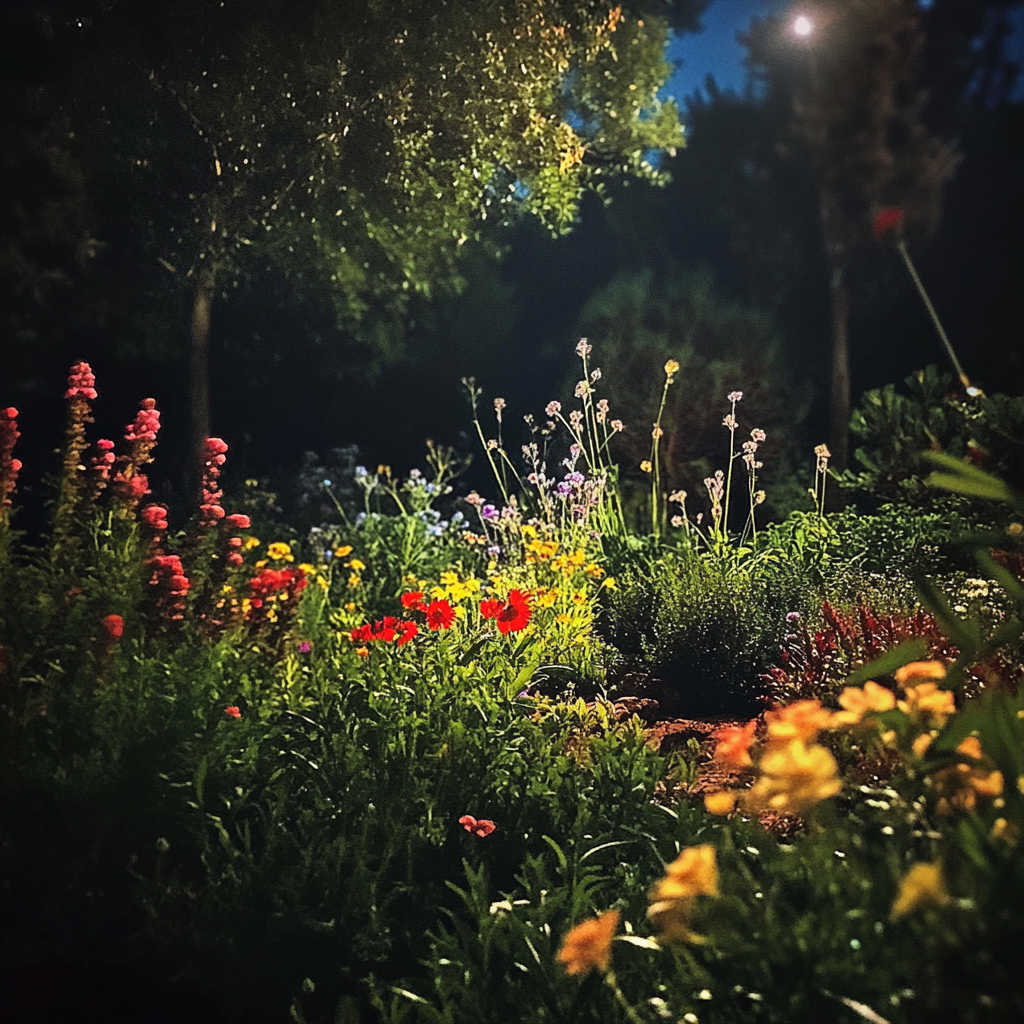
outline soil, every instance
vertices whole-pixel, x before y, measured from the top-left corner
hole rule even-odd
[[[683,801],[702,805],[706,793],[727,789],[749,788],[753,778],[751,772],[732,768],[714,759],[714,751],[723,730],[732,727],[742,727],[752,720],[757,721],[757,735],[762,735],[765,728],[764,712],[751,718],[725,714],[689,717],[682,706],[677,693],[657,680],[638,674],[627,674],[617,681],[616,689],[621,695],[612,700],[620,721],[636,715],[645,726],[645,734],[651,746],[662,754],[691,752],[691,740],[696,742],[697,779],[690,787],[669,787],[660,783],[656,796],[667,803]],[[791,838],[803,831],[804,822],[796,816],[762,812],[757,816],[761,825],[780,839]]]

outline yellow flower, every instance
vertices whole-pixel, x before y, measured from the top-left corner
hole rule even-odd
[[[255,568],[260,569],[267,565],[267,559],[260,559],[255,564]]]
[[[855,724],[861,721],[868,712],[880,713],[895,709],[896,699],[892,691],[872,681],[867,681],[863,688],[845,687],[839,697],[839,704],[844,710],[836,713],[832,719],[833,726]]]
[[[726,790],[715,792],[710,792],[705,794],[704,802],[705,808],[710,814],[722,816],[730,814],[735,808],[739,794]]]
[[[906,699],[897,702],[897,707],[913,719],[919,721],[928,720],[940,728],[955,711],[954,694],[947,690],[940,690],[934,682],[926,681],[914,686],[905,686],[904,690]]]
[[[746,795],[746,802],[753,808],[765,808],[784,813],[800,813],[813,805],[838,793],[841,789],[837,765],[831,753],[819,744],[806,745],[801,739],[795,739],[784,746],[769,747],[760,760],[760,776]]]
[[[594,578],[599,579],[605,575],[605,570],[595,563],[590,563],[584,567],[584,571],[586,574]]]
[[[312,564],[308,563],[301,563],[298,567],[304,574],[311,575],[315,573],[315,568]]]
[[[685,848],[672,863],[666,866],[666,874],[653,888],[648,913],[661,937],[668,940],[697,941],[698,937],[691,932],[689,924],[697,896],[703,895],[716,896],[718,892],[718,874],[715,862],[715,848],[709,845]]]
[[[365,563],[358,559],[353,559],[346,563],[346,567],[350,568],[355,574],[366,569]]]
[[[907,681],[912,679],[927,680],[941,680],[945,678],[946,672],[946,666],[941,662],[933,660],[927,661],[912,662],[896,670],[894,677],[898,685],[904,686]]]
[[[558,597],[558,591],[554,589],[540,591],[536,594],[535,607],[542,608],[552,607],[556,602]]]
[[[348,602],[343,606],[344,610],[350,613],[355,611],[357,607],[356,602]]]
[[[917,757],[922,757],[930,746],[934,737],[932,733],[928,732],[919,735],[912,743],[912,751]]]
[[[267,552],[269,558],[276,561],[282,560],[289,561],[293,561],[294,557],[291,553],[290,545],[284,542],[275,542],[268,545]]]
[[[559,624],[564,625],[568,624],[572,621],[572,617],[566,613],[561,613],[556,616],[556,622]]]
[[[1000,797],[1004,788],[1004,777],[1000,771],[994,770],[991,760],[985,756],[977,736],[969,736],[958,745],[957,752],[972,760],[975,764],[959,763],[934,774],[933,784],[941,795],[936,808],[940,813],[947,814],[953,809],[971,811],[975,809],[979,797]]]
[[[614,577],[608,577],[602,581],[602,587],[610,589],[614,589],[617,585]]]
[[[256,538],[251,536],[246,538],[243,544],[243,550],[248,551],[253,549],[259,546],[261,542]]]
[[[586,593],[582,591],[577,591],[571,595],[571,600],[578,606],[582,606],[587,603],[588,598]]]
[[[667,377],[670,379],[679,371],[680,365],[678,361],[674,359],[669,359],[664,366],[664,371]]]
[[[352,588],[358,587],[361,583],[361,577],[356,573],[352,573],[348,579],[348,586]]]
[[[619,914],[618,910],[608,910],[598,917],[580,923],[567,934],[557,955],[557,959],[565,965],[566,973],[571,975],[584,974],[595,968],[603,973],[608,970],[611,957],[611,943],[618,926]]]
[[[684,848],[676,859],[665,867],[665,876],[656,884],[652,893],[652,900],[674,900],[691,898],[700,895],[709,895],[714,896],[718,894],[718,877],[715,848],[708,844]]]
[[[640,463],[640,468],[643,472],[647,473],[651,473],[653,468],[652,464],[649,460],[645,460]]]
[[[777,711],[767,713],[766,717],[769,739],[774,741],[813,740],[821,729],[825,728],[832,722],[833,714],[823,708],[817,699],[796,702]]]
[[[951,901],[945,886],[940,863],[916,863],[901,880],[898,894],[891,911],[891,918],[895,920],[927,906],[943,906]]]
[[[344,545],[334,550],[333,555],[338,558],[343,558],[352,553],[353,549],[351,545]]]

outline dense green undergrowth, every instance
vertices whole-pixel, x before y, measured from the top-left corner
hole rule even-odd
[[[210,439],[202,501],[180,528],[168,507],[148,500],[145,472],[160,424],[149,399],[118,446],[85,439],[95,381],[81,363],[68,383],[69,430],[49,535],[28,549],[14,529],[16,413],[0,418],[0,705],[3,961],[18,1019],[31,1020],[27,978],[122,979],[142,1020],[169,991],[202,993],[210,1020],[411,1021],[1012,1021],[1024,1012],[1017,958],[1024,939],[1024,697],[1021,641],[1021,498],[995,478],[952,458],[938,480],[988,505],[982,534],[973,506],[948,500],[826,515],[817,478],[814,511],[759,526],[753,458],[746,477],[729,423],[731,473],[706,482],[712,512],[704,523],[676,492],[674,520],[652,508],[650,537],[627,530],[609,452],[617,428],[595,397],[585,348],[580,417],[548,407],[574,446],[563,453],[535,431],[518,471],[500,440],[486,447],[501,498],[453,495],[451,454],[432,448],[428,468],[403,480],[349,463],[344,480],[317,472],[312,483],[334,513],[302,535],[270,535],[254,501],[232,514],[217,483],[228,446]],[[735,773],[699,799],[697,753],[662,755],[649,745],[643,725],[610,701],[622,676],[656,679],[691,717],[723,712],[741,720],[721,733],[716,758]],[[728,483],[750,500],[747,527],[730,528]],[[54,1007],[36,993],[35,1020]]]

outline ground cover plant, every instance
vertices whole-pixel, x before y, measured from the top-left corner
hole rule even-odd
[[[772,438],[743,421],[743,392],[731,391],[702,501],[662,475],[665,401],[681,369],[672,358],[652,386],[662,399],[639,472],[651,491],[638,529],[617,490],[616,435],[640,428],[601,397],[602,373],[585,338],[574,401],[553,399],[519,443],[506,404],[467,380],[474,424],[494,475],[493,493],[456,495],[457,458],[432,446],[427,466],[404,477],[350,460],[315,483],[329,513],[304,531],[274,537],[222,489],[227,443],[206,439],[201,496],[189,510],[154,501],[147,476],[162,426],[155,400],[145,398],[118,442],[88,435],[100,389],[88,364],[75,364],[66,387],[67,425],[48,532],[31,542],[16,529],[18,410],[0,410],[0,700],[3,958],[22,1020],[124,1006],[141,1019],[349,1021],[1013,1021],[1024,1013],[1017,959],[1024,940],[1024,699],[1022,657],[1024,499],[996,477],[955,457],[933,456],[931,484],[987,503],[984,532],[953,537],[946,516],[893,508],[868,521],[826,512],[827,448],[815,453],[811,508],[775,525],[760,522],[759,472]],[[724,712],[714,756],[731,781],[700,790],[696,754],[660,753],[616,688],[625,673],[672,689],[683,714]],[[896,564],[880,579],[877,562],[907,543],[931,555],[928,577]],[[788,827],[765,830],[766,814]]]

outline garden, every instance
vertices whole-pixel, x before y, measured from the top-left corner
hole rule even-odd
[[[1024,33],[1019,1],[784,0],[516,0],[303,0],[29,0],[0,13],[0,112],[8,186],[0,224],[0,1013],[19,1024],[88,1019],[164,1024],[817,1024],[1017,1024],[1024,1019],[1024,454],[1020,300],[1024,99],[1010,51]],[[681,106],[666,91],[704,53],[710,72]]]
[[[29,978],[26,1008],[46,1005],[48,977],[70,972],[77,1006],[107,984],[130,1006],[186,1007],[191,1019],[333,1021],[594,1020],[1019,1020],[1024,828],[1023,499],[999,478],[953,455],[932,455],[928,506],[893,501],[871,515],[827,511],[828,449],[815,449],[814,508],[758,526],[761,428],[743,423],[741,391],[723,397],[721,464],[700,494],[658,501],[659,420],[651,431],[649,519],[631,523],[610,451],[623,426],[601,396],[595,345],[581,339],[575,399],[552,400],[522,445],[508,440],[507,403],[466,382],[494,489],[457,496],[458,459],[438,445],[406,477],[357,465],[318,486],[335,513],[302,536],[278,536],[252,496],[225,497],[220,478],[230,449],[219,437],[206,440],[201,502],[180,522],[151,497],[147,476],[162,426],[154,398],[144,398],[120,441],[89,436],[100,388],[88,363],[75,363],[66,384],[67,427],[47,534],[27,547],[12,522],[19,475],[17,409],[0,412],[0,542],[5,915]],[[958,403],[990,421],[1006,409],[982,395]],[[657,729],[658,722],[709,718],[705,733]],[[663,401],[680,367],[670,359],[660,383]]]

